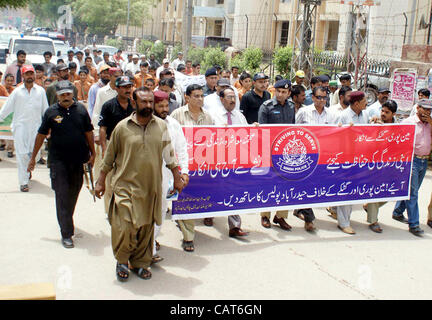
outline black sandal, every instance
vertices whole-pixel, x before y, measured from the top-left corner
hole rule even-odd
[[[150,271],[148,269],[142,268],[135,268],[131,270],[138,276],[138,277],[142,279],[147,280],[151,279],[152,275]]]
[[[156,245],[156,251],[159,251],[160,249],[160,245],[158,241],[155,241]]]
[[[116,269],[117,280],[121,282],[125,282],[128,280],[129,276],[129,269],[127,264],[121,264],[117,262]],[[127,276],[123,276],[121,275],[122,273]]]
[[[23,192],[29,192],[29,186],[27,185],[23,185],[21,186],[20,187],[20,191]]]
[[[189,252],[193,252],[194,250],[194,245],[193,241],[187,241],[183,240],[183,247],[184,251]]]

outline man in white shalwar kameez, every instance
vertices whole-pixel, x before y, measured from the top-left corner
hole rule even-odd
[[[35,79],[35,71],[32,65],[24,65],[22,68],[23,85],[16,88],[8,98],[0,112],[0,121],[3,121],[9,114],[13,113],[13,118],[11,128],[13,135],[18,167],[18,178],[21,192],[29,192],[28,184],[30,177],[30,173],[26,171],[30,160],[34,145],[36,135],[41,124],[43,115],[49,106],[44,88],[34,83]]]
[[[181,175],[185,183],[185,188],[189,180],[188,173],[188,161],[189,161],[187,149],[187,142],[180,124],[173,118],[168,115],[169,111],[169,95],[162,91],[158,90],[154,92],[155,105],[154,108],[154,114],[158,117],[162,119],[167,123],[168,133],[170,136],[171,140],[181,171]],[[172,172],[166,167],[165,160],[162,169],[162,192],[163,196],[162,201],[162,222],[165,218],[168,206],[168,200],[166,198],[170,185],[170,181],[173,181]],[[160,232],[161,226],[154,225],[154,231],[153,263],[159,262],[163,259],[156,254],[156,238]]]

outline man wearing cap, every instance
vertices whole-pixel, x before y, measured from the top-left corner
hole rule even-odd
[[[184,182],[184,187],[186,187],[189,181],[188,158],[187,143],[182,129],[177,120],[169,116],[169,96],[165,91],[155,90],[154,95],[155,102],[154,109],[154,115],[165,121],[167,125],[169,135],[171,139],[171,143],[174,149],[180,168],[181,175]],[[168,207],[168,201],[166,198],[167,192],[168,194],[170,184],[173,180],[172,172],[166,167],[165,160],[162,167],[162,222],[164,221]],[[156,224],[154,226],[154,234],[153,263],[161,261],[163,259],[157,255],[158,248],[160,247],[156,239],[160,231],[161,227]]]
[[[295,74],[295,82],[291,85],[301,85],[306,91],[307,89],[308,88],[304,85],[305,73],[303,70],[298,70]]]
[[[133,83],[128,76],[121,76],[116,79],[115,84],[115,89],[117,92],[117,96],[109,100],[103,104],[98,123],[99,128],[99,139],[102,151],[102,159],[104,155],[113,130],[119,122],[130,115],[134,110],[130,97],[132,92]],[[111,180],[111,174],[107,174],[106,189],[104,198],[105,208],[105,212],[108,213],[110,200],[112,195]]]
[[[342,111],[338,117],[336,123],[344,125],[369,124],[369,120],[370,118],[366,109],[367,104],[367,100],[364,92],[360,91],[351,92],[350,99],[350,107]],[[338,228],[344,232],[351,235],[355,234],[354,229],[350,225],[350,218],[352,210],[352,205],[336,206],[338,224]]]
[[[160,81],[157,89],[166,93],[169,95],[169,114],[170,114],[175,110],[180,107],[180,104],[176,101],[176,97],[174,93],[174,79],[170,78],[166,79],[163,79]]]
[[[67,65],[63,63],[56,65],[56,70],[58,73],[59,79],[55,81],[47,88],[46,93],[49,105],[51,106],[57,102],[56,88],[56,84],[60,81],[69,79],[69,69]],[[78,95],[78,91],[75,86],[74,89],[74,98],[77,99]]]
[[[216,88],[217,82],[219,79],[218,74],[216,68],[212,67],[212,68],[207,69],[205,74],[206,84],[203,88],[204,97],[216,92],[217,91]]]
[[[30,176],[27,170],[34,144],[34,141],[44,113],[49,106],[46,97],[45,90],[41,87],[35,84],[35,71],[32,65],[23,65],[21,69],[23,81],[23,85],[19,86],[11,93],[3,107],[0,110],[0,123],[13,112],[12,124],[11,125],[18,167],[18,178],[21,192],[29,192],[29,187],[28,185]]]
[[[378,100],[374,103],[371,105],[367,107],[367,111],[370,118],[371,118],[375,117],[380,118],[382,106],[384,103],[388,101],[391,92],[389,89],[385,88],[380,88],[378,91]]]
[[[162,171],[163,159],[174,176],[174,189],[181,192],[183,188],[183,181],[180,174],[166,123],[154,115],[154,93],[142,86],[134,91],[133,96],[137,110],[127,118],[118,123],[112,134],[103,162],[103,166],[99,178],[96,183],[95,192],[98,199],[105,193],[105,181],[107,173],[114,169],[112,181],[114,193],[112,198],[108,217],[111,227],[111,240],[113,252],[117,262],[116,269],[117,279],[122,282],[127,281],[129,277],[129,264],[140,279],[150,279],[152,275],[149,269],[152,262],[154,237],[154,224],[161,225],[162,221],[161,211],[162,199]]]
[[[393,219],[409,224],[409,232],[417,236],[422,236],[424,232],[419,226],[419,218],[418,195],[420,188],[428,167],[428,159],[431,152],[431,148],[432,120],[431,116],[432,104],[432,100],[428,100],[424,99],[419,101],[416,115],[408,117],[401,122],[403,124],[415,124],[416,128],[415,137],[414,156],[412,164],[412,169],[410,191],[410,198],[411,199],[397,202],[393,212]],[[408,220],[402,215],[406,209],[408,213]]]
[[[117,92],[115,83],[117,78],[123,75],[122,69],[118,68],[109,68],[110,82],[105,86],[98,90],[96,97],[95,103],[92,116],[92,124],[94,128],[95,143],[98,145],[96,148],[95,170],[95,175],[99,174],[100,168],[102,164],[102,149],[103,148],[99,147],[100,143],[100,137],[99,126],[100,116],[104,103],[116,97],[118,93]],[[97,179],[97,176],[94,178]]]
[[[214,121],[208,112],[203,109],[203,104],[204,96],[202,86],[195,84],[187,86],[186,93],[186,99],[187,103],[186,105],[175,110],[171,115],[175,119],[183,126],[213,125]],[[195,229],[194,231],[195,224],[195,220],[177,220],[178,224],[183,235],[183,249],[188,252],[194,252],[194,241]],[[212,218],[205,218],[204,220],[206,225],[209,226],[213,225]]]
[[[14,86],[22,82],[22,72],[21,68],[26,64],[26,52],[23,50],[18,50],[17,54],[17,60],[15,61],[6,68],[5,74],[12,74],[14,77]]]
[[[163,58],[163,62],[161,66],[157,68],[156,73],[157,79],[160,79],[160,74],[163,70],[167,69],[171,69],[170,67],[170,63],[169,59],[165,58],[164,60]]]
[[[135,74],[140,72],[140,64],[138,54],[137,56],[136,54],[132,56],[132,61],[130,62],[126,65],[125,72],[128,71],[130,71],[135,77]]]
[[[217,81],[216,92],[213,93],[204,97],[204,103],[203,108],[209,112],[212,117],[216,114],[225,110],[225,109],[221,100],[219,93],[223,90],[231,87],[234,91],[230,84],[230,80],[222,78]],[[235,109],[240,111],[240,101],[235,89]]]
[[[177,57],[172,63],[172,66],[174,70],[178,70],[177,69],[180,64],[186,65],[186,64],[183,58],[183,54],[182,52],[178,52]]]
[[[424,88],[420,89],[419,88],[418,95],[418,99],[415,100],[419,101],[423,99],[424,99],[428,100],[430,97],[430,92],[428,89]],[[411,116],[415,116],[417,113],[417,108],[418,104],[415,104],[412,109],[410,115]],[[432,199],[431,201],[431,207],[432,205]]]
[[[30,162],[28,165],[28,172],[33,171],[35,166],[35,159],[45,139],[49,133],[51,135],[49,148],[50,160],[50,175],[52,188],[55,192],[57,218],[61,231],[62,243],[65,248],[74,248],[72,237],[74,234],[74,229],[73,216],[78,197],[83,183],[83,164],[88,163],[93,167],[95,154],[93,136],[93,128],[91,124],[90,118],[84,106],[73,99],[74,85],[69,81],[61,81],[56,84],[56,93],[58,97],[58,102],[46,110],[36,138],[34,147]]]
[[[259,109],[263,103],[271,98],[270,94],[267,90],[268,86],[268,76],[263,73],[256,73],[253,78],[253,89],[244,94],[241,101],[240,108],[243,114],[246,118],[249,124],[253,123],[258,122],[258,115]]]
[[[88,110],[90,118],[92,118],[92,116],[96,99],[97,94],[98,90],[108,84],[110,80],[109,68],[111,68],[107,65],[102,65],[99,71],[99,79],[97,83],[93,84],[89,91],[88,98]]]

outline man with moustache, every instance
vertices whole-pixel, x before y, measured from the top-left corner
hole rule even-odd
[[[11,125],[13,136],[18,168],[18,178],[21,192],[28,192],[29,188],[28,184],[31,176],[27,171],[27,167],[29,163],[34,144],[38,129],[41,123],[44,113],[49,106],[46,97],[45,90],[41,87],[35,84],[35,71],[32,65],[23,65],[21,69],[23,80],[23,85],[19,86],[13,91],[0,111],[0,123],[13,112],[12,124]]]
[[[366,111],[367,111],[370,118],[371,118],[375,117],[380,118],[381,111],[382,107],[383,104],[388,101],[391,91],[385,88],[380,88],[378,91],[378,100],[367,108]]]
[[[102,159],[104,155],[113,130],[119,122],[130,115],[135,110],[130,100],[133,84],[128,76],[122,76],[117,78],[115,83],[117,94],[117,96],[103,104],[98,124],[99,128],[99,139],[102,150]],[[106,189],[104,198],[105,208],[105,212],[108,212],[110,201],[112,196],[111,179],[112,176],[110,172],[107,176]]]
[[[59,79],[55,81],[47,88],[46,93],[49,105],[51,106],[57,102],[56,85],[59,81],[65,80],[69,80],[69,69],[67,65],[63,63],[61,63],[56,66],[56,70],[58,74],[59,78]],[[73,88],[74,97],[77,101],[78,95],[78,91],[77,89],[74,85]]]
[[[212,115],[215,125],[222,126],[226,126],[239,125],[248,126],[246,119],[240,111],[236,109],[236,96],[234,91],[232,87],[228,86],[220,90],[219,96],[223,109],[216,112]],[[243,231],[241,228],[241,217],[238,215],[232,215],[228,216],[229,236],[234,238],[248,236],[248,232]]]
[[[155,115],[166,122],[169,135],[171,139],[171,143],[173,147],[180,166],[181,173],[184,183],[184,187],[186,187],[189,181],[188,170],[188,157],[187,144],[181,125],[173,118],[169,114],[170,109],[169,106],[169,95],[165,91],[158,90],[153,93],[155,98],[154,113]],[[162,203],[162,223],[165,219],[169,200],[165,199],[169,189],[170,183],[173,179],[171,171],[166,167],[164,162],[162,173],[162,196],[163,194]],[[155,224],[154,228],[155,232],[154,236],[153,259],[153,263],[161,262],[163,258],[156,254],[159,246],[159,245],[156,239],[160,231],[161,226]]]
[[[241,101],[240,108],[248,122],[250,124],[258,122],[258,114],[260,106],[267,100],[271,99],[271,94],[267,91],[268,85],[268,76],[263,73],[256,73],[253,78],[253,89],[244,94]]]
[[[55,191],[57,218],[61,231],[62,243],[65,248],[73,248],[74,244],[72,238],[74,231],[73,216],[76,204],[83,182],[83,164],[88,163],[92,166],[94,162],[95,152],[93,138],[93,127],[91,124],[90,118],[84,106],[73,99],[73,84],[69,81],[64,80],[56,83],[56,93],[59,101],[46,110],[40,127],[37,134],[33,151],[30,162],[28,165],[28,172],[33,171],[35,166],[35,159],[45,139],[49,133],[51,135],[49,148],[50,158],[50,173],[52,189]]]
[[[181,177],[165,121],[153,115],[154,105],[154,94],[149,89],[141,87],[135,90],[133,96],[137,110],[125,119],[118,123],[112,134],[103,162],[103,166],[96,184],[95,192],[98,199],[104,194],[106,175],[114,169],[112,183],[114,193],[110,205],[108,218],[111,226],[112,248],[116,261],[116,273],[118,281],[127,281],[129,277],[129,264],[134,272],[142,279],[149,280],[152,275],[149,269],[152,262],[154,237],[154,224],[161,225],[162,221],[161,210],[163,193],[162,192],[162,165],[164,160],[174,177],[174,189],[181,192],[183,188],[183,181]]]
[[[410,191],[410,198],[411,199],[397,202],[393,212],[393,219],[405,223],[409,223],[409,231],[416,236],[422,236],[424,232],[419,225],[419,217],[418,194],[428,167],[428,159],[431,152],[431,145],[432,123],[431,113],[432,109],[432,100],[423,99],[418,102],[417,110],[417,114],[404,119],[401,123],[404,124],[415,124],[416,128],[415,137],[414,156],[412,164],[412,169]],[[408,220],[402,215],[406,209],[408,213]]]
[[[17,55],[17,60],[15,61],[6,68],[5,74],[12,74],[14,77],[14,81],[13,85],[15,86],[19,84],[23,81],[22,74],[22,68],[26,63],[26,52],[23,50],[17,50],[19,51],[15,54]]]

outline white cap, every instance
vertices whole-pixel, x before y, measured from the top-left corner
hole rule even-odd
[[[134,54],[132,58],[133,59],[139,59],[139,56],[135,54]]]
[[[163,64],[171,62],[170,61],[170,60],[166,58],[166,59],[163,60]]]

